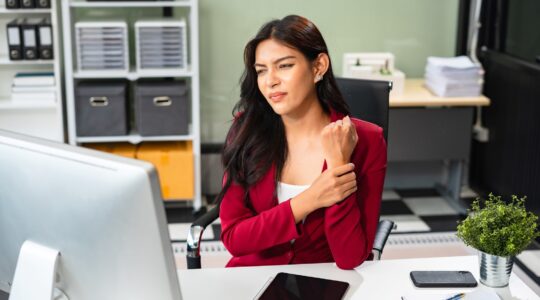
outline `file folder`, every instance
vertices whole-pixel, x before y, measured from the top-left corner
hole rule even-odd
[[[26,19],[21,26],[23,41],[23,57],[28,60],[33,60],[38,59],[38,54],[37,49],[38,38],[37,25],[40,21],[33,19]]]
[[[37,25],[38,33],[38,53],[40,59],[53,59],[54,55],[53,54],[52,27],[49,20],[44,19]]]
[[[19,4],[19,0],[6,0],[5,3],[6,8],[9,9],[19,8],[20,2]]]
[[[36,8],[49,8],[51,7],[51,3],[50,0],[36,0],[35,5]]]
[[[12,60],[19,60],[23,59],[22,46],[22,37],[20,25],[22,24],[23,19],[15,19],[7,24],[7,36],[9,52],[9,58]]]
[[[34,8],[35,6],[35,1],[33,0],[20,0],[20,7],[23,8]]]

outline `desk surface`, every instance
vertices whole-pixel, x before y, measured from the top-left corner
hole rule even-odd
[[[275,276],[279,272],[286,272],[310,276],[346,281],[350,283],[350,287],[344,299],[401,299],[401,295],[420,294],[438,294],[464,292],[475,290],[470,288],[438,289],[420,289],[413,286],[408,273],[413,270],[469,270],[479,282],[478,256],[462,256],[457,257],[410,259],[371,261],[363,264],[355,270],[344,271],[339,269],[333,263],[232,268],[188,270],[177,270],[184,300],[199,299],[252,299],[271,277]],[[502,299],[540,299],[516,274],[512,274],[509,287],[494,289]],[[476,289],[489,289],[480,284]]]
[[[430,107],[445,106],[486,106],[490,105],[490,99],[484,96],[474,97],[440,97],[436,96],[423,86],[424,79],[406,79],[405,82],[403,94],[398,96],[390,95],[390,107],[411,107],[426,106]]]

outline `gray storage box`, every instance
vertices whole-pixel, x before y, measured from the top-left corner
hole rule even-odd
[[[138,133],[142,136],[169,135],[181,135],[188,134],[188,89],[185,81],[139,81],[135,83],[134,95],[134,104],[135,116]]]
[[[125,135],[128,133],[127,102],[127,83],[124,81],[87,81],[78,83],[75,90],[76,106],[76,127],[78,136],[108,136]]]

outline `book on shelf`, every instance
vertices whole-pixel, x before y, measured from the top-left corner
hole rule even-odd
[[[46,93],[51,92],[55,92],[56,90],[55,86],[12,86],[11,90],[13,94],[14,93],[42,93],[42,92]]]
[[[54,72],[20,72],[15,75],[13,82],[13,86],[54,86],[55,82]]]
[[[19,102],[31,101],[34,102],[55,102],[56,100],[56,93],[54,92],[49,92],[47,93],[12,93],[11,98],[12,101]]]

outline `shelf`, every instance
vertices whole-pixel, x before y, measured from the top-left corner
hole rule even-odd
[[[4,7],[0,7],[0,14],[25,14],[32,13],[36,14],[41,13],[51,13],[51,9],[7,9]]]
[[[194,73],[190,71],[164,70],[149,71],[145,70],[145,71],[116,72],[106,71],[92,71],[74,72],[73,77],[76,79],[96,79],[119,78],[124,78],[133,81],[142,78],[149,78],[172,77],[192,77]]]
[[[0,55],[0,65],[50,65],[54,65],[54,60],[14,60],[16,61],[10,60],[7,56],[3,55]]]
[[[192,143],[193,163],[194,194],[191,205],[196,212],[202,208],[200,141],[200,96],[199,65],[199,0],[123,1],[119,0],[103,1],[71,0],[61,0],[63,32],[64,42],[63,50],[64,71],[66,83],[66,99],[68,139],[69,143],[73,145],[81,144],[125,142],[135,144],[143,142],[158,142],[162,141],[175,142],[183,141]],[[182,11],[182,16],[166,17],[171,20],[186,20],[187,48],[190,63],[184,68],[149,69],[139,70],[132,57],[131,64],[123,65],[127,68],[123,70],[98,70],[80,69],[77,59],[76,44],[75,35],[73,31],[78,20],[79,12],[88,9],[97,15],[122,13],[126,11],[152,10],[156,12],[169,7],[173,9]],[[109,81],[115,79],[129,82],[131,87],[133,81],[145,78],[172,78],[185,80],[189,91],[189,119],[191,123],[186,135],[141,136],[135,129],[126,134],[113,136],[110,132],[105,131],[106,136],[77,136],[75,88],[80,80],[98,80]],[[130,54],[137,55],[137,45],[129,42],[128,47]],[[130,19],[130,24],[139,19],[146,19],[143,15],[139,14]]]
[[[53,109],[57,107],[57,104],[53,102],[35,101],[20,101],[18,102],[12,101],[8,99],[0,99],[0,110],[24,110],[47,109]]]
[[[147,141],[190,141],[194,139],[193,135],[182,135],[160,136],[140,136],[137,132],[133,132],[128,135],[124,136],[109,136],[87,137],[77,137],[76,140],[77,143],[90,143],[113,142],[129,142],[133,144],[136,144]]]
[[[70,1],[70,7],[83,7],[106,8],[115,8],[138,7],[190,7],[193,5],[192,1],[94,1],[90,2],[86,1]]]

